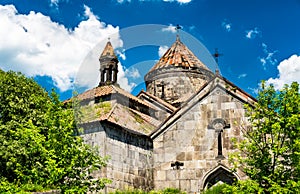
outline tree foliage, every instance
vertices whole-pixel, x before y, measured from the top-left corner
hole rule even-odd
[[[139,189],[127,188],[129,189],[122,190],[118,190],[114,192],[109,193],[112,194],[186,194],[186,192],[179,190],[181,189],[173,188],[166,188],[162,190],[156,190],[146,191]]]
[[[285,193],[294,192],[299,193],[300,179],[300,127],[299,123],[300,117],[300,102],[299,87],[298,83],[292,83],[290,86],[286,85],[281,91],[276,91],[272,85],[268,86],[262,81],[262,89],[259,93],[257,103],[253,106],[246,106],[251,127],[243,129],[245,140],[236,144],[241,152],[237,154],[233,157],[246,174],[252,181],[249,187],[256,185],[257,188],[262,188],[261,193]],[[245,184],[239,183],[240,185],[245,186]]]
[[[109,180],[91,177],[91,173],[105,165],[105,159],[99,156],[96,150],[86,145],[80,137],[75,135],[76,125],[72,109],[65,107],[59,100],[57,95],[53,92],[50,95],[33,80],[19,73],[0,71],[0,166],[0,191],[5,193],[5,189],[1,185],[13,185],[17,188],[23,185],[37,185],[33,188],[44,188],[57,189],[63,192],[69,192],[84,193],[89,191],[102,189]]]

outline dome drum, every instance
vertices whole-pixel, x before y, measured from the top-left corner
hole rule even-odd
[[[188,98],[198,90],[208,81],[213,78],[214,74],[210,71],[206,70],[199,71],[199,69],[190,70],[188,69],[176,68],[168,68],[158,69],[145,76],[146,86],[147,91],[155,96],[156,96],[177,107],[178,102]]]

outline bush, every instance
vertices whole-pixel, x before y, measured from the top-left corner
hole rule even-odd
[[[0,70],[0,167],[0,193],[22,193],[22,191],[39,191],[47,188],[70,193],[86,193],[89,191],[100,191],[110,180],[98,178],[96,179],[90,175],[95,171],[99,170],[106,165],[106,158],[100,157],[96,149],[84,143],[81,137],[77,136],[77,127],[73,109],[67,107],[59,101],[58,97],[53,91],[50,95],[32,79],[26,77],[20,73],[16,73],[11,71],[7,72]]]
[[[212,187],[205,191],[204,190],[204,194],[222,194],[224,193],[223,190],[225,188],[229,185],[226,184],[218,184],[220,185],[216,185]]]
[[[122,191],[118,190],[113,193],[109,193],[112,194],[184,194],[186,193],[176,188],[167,188],[163,190],[157,190],[159,191],[154,190],[147,192],[148,191],[144,191],[140,189],[127,189]]]

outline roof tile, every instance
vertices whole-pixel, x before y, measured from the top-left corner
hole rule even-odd
[[[170,67],[175,66],[175,67],[192,68],[202,68],[208,70],[210,69],[205,65],[182,43],[178,37],[175,42],[166,52],[160,59],[153,67],[149,72],[151,72],[157,69]]]

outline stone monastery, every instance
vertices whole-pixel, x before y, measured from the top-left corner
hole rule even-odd
[[[81,125],[84,129],[83,140],[93,146],[98,146],[101,155],[110,157],[107,165],[97,175],[111,179],[112,183],[106,186],[105,192],[113,191],[117,189],[136,188],[147,190],[153,189],[178,188],[189,193],[200,193],[204,190],[222,182],[230,184],[237,180],[246,178],[245,174],[239,170],[235,172],[230,171],[229,153],[236,151],[231,140],[235,138],[239,141],[242,137],[242,130],[247,124],[244,107],[244,103],[253,104],[257,100],[220,75],[217,71],[213,72],[192,53],[177,36],[176,40],[173,44],[145,76],[146,91],[142,90],[136,97],[119,87],[117,78],[118,70],[118,59],[109,40],[99,58],[100,64],[100,82],[98,86],[76,96],[80,101],[82,113]]]

